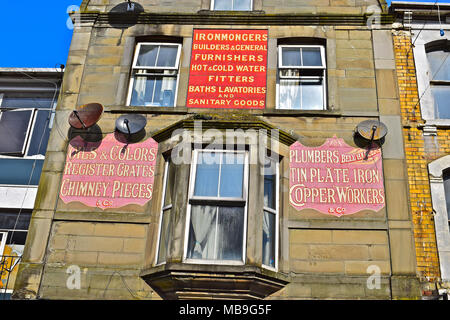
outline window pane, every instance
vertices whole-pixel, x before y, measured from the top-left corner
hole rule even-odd
[[[253,0],[234,0],[233,3],[234,3],[234,7],[233,10],[236,10],[247,11],[251,10],[251,5],[252,5],[251,1]]]
[[[232,0],[214,0],[214,10],[232,10]]]
[[[157,61],[156,66],[161,67],[175,67],[177,58],[178,48],[177,46],[172,46],[162,45],[161,47],[160,45],[160,50]]]
[[[172,204],[172,192],[175,185],[175,167],[173,163],[169,161],[167,176],[166,180],[165,193],[164,206],[166,206]]]
[[[217,211],[217,207],[209,206],[191,206],[191,212],[190,225],[187,254],[187,258],[196,259],[201,259],[214,260],[216,255],[215,252],[216,225]]]
[[[427,57],[430,65],[431,73],[430,78],[433,80],[450,80],[450,59],[447,59],[449,52],[445,52],[441,50],[442,51],[435,51],[427,53]]]
[[[198,152],[198,158],[197,171],[196,173],[194,195],[197,196],[204,196],[217,197],[218,195],[219,170],[220,164],[220,159],[221,153],[202,152]]]
[[[1,106],[7,108],[49,108],[51,109],[53,107],[51,98],[31,98],[13,97],[8,97],[5,93],[5,95],[2,100]]]
[[[28,151],[28,156],[40,154],[41,155],[45,155],[49,138],[50,131],[49,124],[50,119],[51,115],[51,110],[37,110],[36,120],[34,125],[34,129],[32,133],[29,150]]]
[[[28,128],[30,123],[30,119],[33,113],[33,110],[27,110],[23,111],[8,111],[0,113],[0,137],[3,137],[0,141],[0,154],[21,154],[24,148],[25,140],[27,136]],[[8,136],[8,139],[3,138]]]
[[[156,58],[157,60],[159,46],[157,45],[141,45],[139,55],[136,64],[136,66],[141,66],[154,67],[156,64]]]
[[[217,260],[235,260],[242,261],[243,247],[244,207],[219,207],[217,239]]]
[[[18,212],[0,212],[0,229],[5,230],[11,230],[15,228],[17,230],[28,230],[28,229],[30,222],[31,216],[31,212],[23,211],[22,211],[19,216]]]
[[[202,206],[192,206],[191,213],[190,232],[189,236],[187,258],[195,259],[214,260],[242,260],[244,220],[244,207],[224,207]]]
[[[296,47],[283,47],[282,50],[282,66],[301,66],[300,48]]]
[[[174,101],[176,86],[176,77],[137,76],[134,82],[131,101],[131,105],[138,106],[174,106]]]
[[[136,77],[133,86],[132,96],[131,101],[131,105],[137,106],[141,106],[150,105],[153,100],[154,78],[148,77],[144,77]]]
[[[280,80],[279,91],[279,107],[283,109],[301,109],[301,100],[300,81],[296,80]]]
[[[323,66],[322,62],[320,48],[302,48],[303,67],[304,66]]]
[[[21,185],[28,185],[28,184],[36,186],[39,184],[40,175],[43,167],[44,160],[24,159],[18,158],[20,159],[2,159],[0,162],[0,184]],[[35,167],[33,171],[34,162],[35,163]]]
[[[264,171],[264,207],[267,207],[275,210],[276,208],[276,171],[275,162],[269,160],[269,164],[265,166]]]
[[[450,102],[450,87],[446,86],[434,86],[432,87],[431,88],[432,92],[435,102],[435,117],[439,119],[450,119],[450,107],[448,103],[449,100]]]
[[[25,244],[28,232],[29,231],[19,231],[17,230],[13,232],[13,230],[10,230],[8,233],[7,240],[6,244],[23,245]]]
[[[302,94],[302,105],[301,109],[306,110],[323,110],[323,88],[321,80],[301,80]]]
[[[446,202],[447,212],[448,218],[450,221],[450,170],[447,170],[446,174],[445,172],[444,175],[444,186]]]
[[[168,245],[170,229],[170,210],[167,210],[162,213],[161,229],[159,245],[158,256],[158,263],[162,263],[166,261],[166,256]]]
[[[244,163],[245,159],[243,154],[225,153],[223,156],[223,161],[221,169],[220,190],[219,197],[229,197],[242,198],[243,196]]]
[[[276,232],[275,228],[276,226],[275,215],[269,212],[264,211],[263,224],[263,257],[262,263],[268,266],[275,267],[275,245],[276,241],[275,240]]]

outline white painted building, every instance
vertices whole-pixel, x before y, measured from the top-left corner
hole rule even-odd
[[[35,200],[41,172],[45,157],[50,130],[56,125],[54,121],[54,111],[58,97],[63,74],[63,70],[58,68],[0,68],[0,259],[0,300],[9,298],[14,282],[18,259],[10,256],[20,257],[23,251],[31,215]]]
[[[449,228],[450,216],[450,154],[443,149],[438,140],[439,136],[449,136],[445,132],[450,130],[450,3],[441,3],[437,1],[428,3],[418,2],[392,1],[391,10],[401,19],[405,29],[409,29],[412,35],[413,51],[417,77],[417,85],[420,102],[420,110],[424,124],[422,124],[425,153],[429,161],[428,168],[436,234],[436,238],[442,283],[449,285],[450,281],[450,232]]]

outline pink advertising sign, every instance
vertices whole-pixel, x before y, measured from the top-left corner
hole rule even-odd
[[[152,199],[154,178],[154,171],[158,146],[157,142],[150,138],[141,143],[127,145],[118,141],[113,133],[108,135],[99,143],[87,142],[78,136],[70,141],[60,189],[60,198],[66,203],[77,201],[91,207],[96,207],[101,209],[116,208],[131,204],[143,205]]]
[[[298,210],[313,209],[325,214],[339,216],[352,214],[364,210],[370,210],[377,212],[385,206],[385,196],[383,183],[382,160],[381,151],[378,147],[371,150],[366,161],[364,160],[367,150],[349,146],[343,139],[335,137],[329,138],[321,147],[307,147],[298,142],[294,143],[290,148],[290,188],[289,192],[290,204]]]

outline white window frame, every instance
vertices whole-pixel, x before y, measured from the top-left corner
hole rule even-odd
[[[277,73],[276,92],[276,109],[283,110],[293,110],[280,107],[280,80],[295,81],[320,79],[320,77],[316,76],[291,76],[293,77],[286,76],[280,77],[280,70],[296,69],[300,70],[302,69],[319,70],[323,71],[322,81],[323,93],[323,103],[322,101],[323,109],[313,109],[318,111],[322,110],[326,110],[327,106],[326,102],[327,100],[327,87],[326,66],[326,62],[325,47],[322,45],[278,45]],[[284,66],[282,60],[282,52],[283,48],[319,48],[320,50],[322,65],[320,66]],[[299,111],[310,109],[293,109]]]
[[[450,118],[440,118],[438,115],[439,111],[438,107],[438,103],[435,98],[435,96],[433,92],[433,88],[445,88],[450,91],[450,80],[434,79],[435,73],[434,75],[432,71],[428,54],[432,52],[443,51],[443,53],[448,45],[440,46],[439,45],[434,48],[428,51],[425,45],[425,55],[427,59],[428,66],[429,86],[430,93],[432,97],[433,103],[433,111],[432,109],[434,119],[441,121],[450,121]],[[440,67],[440,68],[444,66],[445,62],[447,62],[449,53],[447,53],[447,56]]]
[[[279,203],[280,189],[279,178],[280,180],[279,171],[279,166],[280,164],[278,159],[275,159],[267,157],[265,158],[269,160],[275,162],[276,167],[275,188],[276,195],[275,199],[276,203],[275,206],[275,210],[271,208],[267,207],[263,205],[263,215],[265,210],[275,215],[275,267],[262,263],[262,267],[274,271],[278,271],[279,247],[279,210],[280,212]]]
[[[235,1],[239,1],[240,0],[229,0],[232,1],[232,9],[224,10],[219,10],[214,8],[215,4],[215,0],[211,0],[211,11],[253,11],[254,5],[254,0],[250,0],[251,4],[250,9],[248,10],[237,10],[233,9]]]
[[[181,49],[182,45],[178,43],[164,42],[139,42],[136,46],[135,54],[133,60],[131,74],[128,91],[127,100],[127,106],[134,106],[131,103],[133,88],[136,75],[138,70],[171,70],[176,71],[176,75],[167,75],[168,77],[172,77],[176,78],[176,85],[174,97],[174,105],[169,107],[176,107],[179,83],[179,67],[180,63]],[[169,46],[177,46],[177,52],[176,63],[174,67],[161,67],[155,66],[151,67],[147,66],[137,66],[137,61],[139,57],[140,50],[143,45],[149,45],[160,46],[164,45]],[[142,73],[138,76],[165,76],[161,73],[157,73],[159,74],[148,72],[150,73]],[[151,105],[146,107],[152,107]],[[164,105],[160,107],[165,107]]]
[[[162,199],[160,213],[159,230],[158,234],[155,261],[155,266],[163,265],[166,264],[166,258],[165,256],[164,261],[160,262],[158,262],[159,253],[161,238],[162,226],[164,211],[172,209],[173,204],[172,203],[168,205],[164,206],[165,200],[167,187],[169,170],[170,162],[170,160],[169,160],[165,162],[164,172],[163,185]]]
[[[278,64],[278,68],[293,69],[326,69],[325,49],[323,45],[279,45],[278,48],[278,57],[279,55]],[[282,49],[284,48],[318,48],[320,49],[322,65],[320,66],[284,66],[282,62]]]
[[[186,221],[184,242],[183,259],[183,263],[218,265],[244,265],[246,261],[247,229],[248,209],[248,184],[249,176],[248,178],[249,170],[248,151],[244,150],[207,149],[194,149],[192,153],[192,158],[190,171]],[[191,200],[195,200],[199,201],[204,200],[231,201],[229,202],[238,201],[245,201],[244,210],[243,242],[242,255],[242,261],[232,260],[212,260],[187,258],[188,245],[191,214]],[[197,169],[197,161],[199,152],[208,152],[244,154],[244,167],[243,190],[243,198],[226,198],[226,200],[221,199],[218,197],[194,197],[195,180]],[[220,173],[218,184],[220,185]],[[213,206],[221,206],[218,204]]]
[[[24,139],[24,142],[22,146],[21,155],[20,157],[25,159],[26,158],[34,158],[32,157],[27,157],[28,151],[30,147],[31,137],[34,130],[35,124],[37,120],[37,113],[38,109],[34,108],[18,108],[14,109],[12,107],[9,111],[0,110],[0,122],[2,117],[3,112],[10,112],[27,111],[31,111],[31,115],[29,120],[27,129],[27,133]],[[0,158],[12,158],[16,159],[19,157],[15,156],[11,156],[4,154],[0,154]]]
[[[423,32],[419,32],[413,39],[415,44],[413,49],[414,61],[417,72],[416,76],[417,78],[417,84],[418,94],[420,98],[420,108],[422,119],[425,119],[427,125],[432,126],[436,125],[449,126],[450,124],[450,119],[440,119],[435,116],[435,101],[430,86],[431,86],[430,81],[433,75],[430,68],[427,53],[427,48],[430,43],[443,40],[439,33],[439,27],[437,26],[436,28],[424,29]]]
[[[2,231],[0,231],[0,233],[2,236],[0,243],[0,257],[3,256],[4,251],[8,235],[8,232]]]
[[[430,186],[434,217],[434,221],[436,233],[437,248],[438,250],[441,275],[441,279],[444,281],[450,281],[450,230],[447,212],[446,199],[444,184],[443,174],[445,170],[450,168],[450,154],[441,158],[435,160],[428,164],[430,182]]]

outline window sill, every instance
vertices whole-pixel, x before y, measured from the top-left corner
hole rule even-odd
[[[227,266],[243,266],[244,262],[243,261],[235,260],[211,260],[193,259],[189,258],[184,260],[183,263],[187,264],[198,265],[208,265]]]
[[[153,114],[187,114],[189,110],[185,107],[162,107],[140,106],[125,106],[105,106],[104,109],[105,112],[118,113],[132,113]]]
[[[328,110],[300,110],[280,109],[265,109],[263,112],[263,116],[329,116],[340,117],[344,114],[338,111]]]
[[[266,11],[260,10],[217,10],[204,9],[197,11],[198,14],[211,15],[250,15],[248,14],[255,15],[264,15]]]
[[[6,159],[23,160],[45,160],[45,156],[38,154],[40,155],[26,156],[15,156],[1,155],[0,153],[0,159]]]
[[[431,119],[429,120],[425,120],[425,124],[420,124],[421,127],[429,126],[442,127],[446,127],[446,128],[450,127],[450,119]]]

